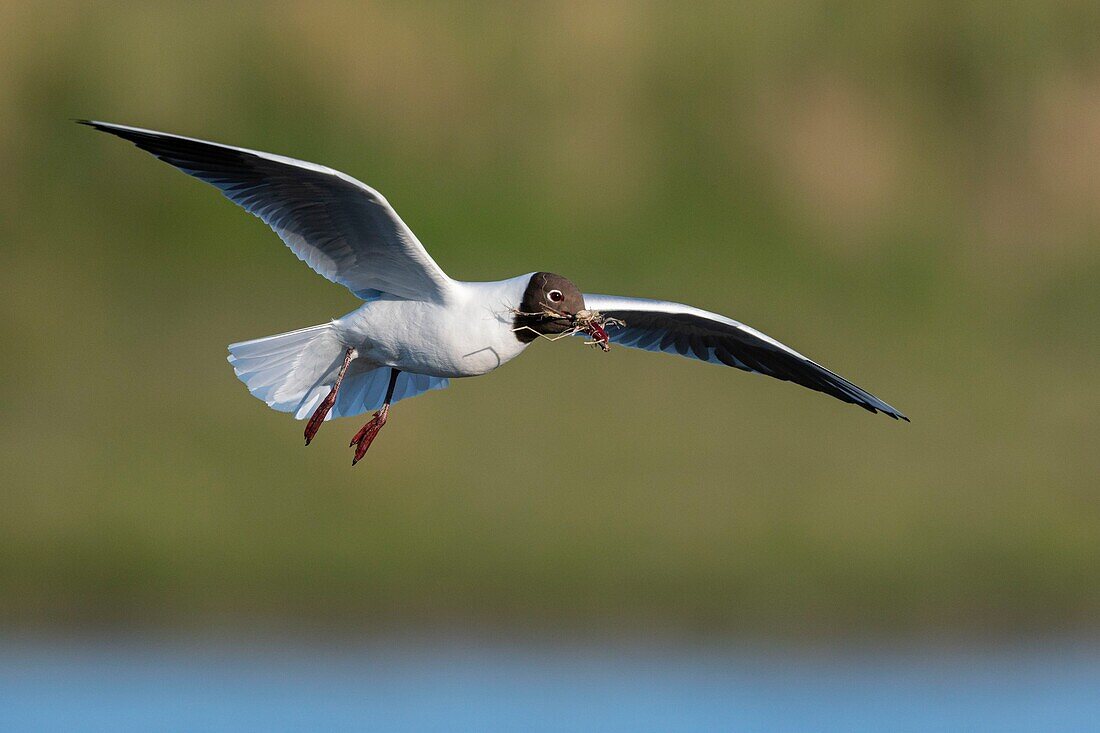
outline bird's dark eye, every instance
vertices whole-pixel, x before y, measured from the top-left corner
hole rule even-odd
[[[556,303],[563,301],[564,297],[563,293],[559,290],[554,289],[547,293],[548,297],[551,301]]]

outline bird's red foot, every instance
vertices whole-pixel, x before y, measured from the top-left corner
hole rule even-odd
[[[335,403],[337,395],[337,388],[333,387],[325,398],[312,415],[307,423],[304,433],[305,441],[305,445],[308,446],[317,433],[329,412]]]
[[[317,433],[321,425],[332,408],[335,404],[341,383],[349,366],[356,354],[355,350],[349,347],[345,351],[342,365],[328,394],[309,419],[304,431],[305,445],[308,446]]]
[[[354,467],[364,456],[381,429],[386,423],[390,406],[386,404],[358,431],[348,447],[355,447],[355,454],[352,463]]]

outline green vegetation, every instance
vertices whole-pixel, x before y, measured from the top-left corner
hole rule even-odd
[[[988,4],[724,3],[697,6],[555,2],[469,6],[431,3],[218,5],[8,4],[0,7],[0,304],[0,411],[0,622],[9,628],[115,623],[168,626],[261,622],[376,629],[423,623],[573,626],[792,634],[1094,628],[1100,609],[1100,246],[1100,6],[1093,2]],[[301,425],[250,397],[224,361],[226,343],[310,325],[353,309],[353,297],[308,271],[267,229],[207,188],[124,144],[67,121],[88,116],[188,134],[331,164],[380,188],[453,277],[490,280],[538,268],[561,272],[591,291],[669,297],[728,314],[785,341],[907,412],[914,423],[899,424],[784,383],[662,356],[544,343],[494,375],[400,404],[367,460],[352,471],[347,443],[358,421],[328,423],[309,450],[301,446]],[[550,405],[533,413],[532,384]]]

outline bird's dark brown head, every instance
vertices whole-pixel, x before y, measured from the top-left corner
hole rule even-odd
[[[584,298],[579,289],[568,279],[556,274],[545,272],[534,273],[527,286],[515,317],[516,336],[522,343],[529,343],[541,335],[555,335],[564,333],[574,327],[576,314],[585,309]]]

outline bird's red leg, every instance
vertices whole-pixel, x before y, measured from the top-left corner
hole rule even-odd
[[[397,379],[400,371],[392,368],[386,396],[383,406],[372,417],[354,436],[349,447],[356,447],[352,465],[356,465],[364,456],[381,429],[386,423]]]
[[[339,389],[345,374],[353,358],[354,349],[349,347],[346,351],[343,362],[336,379],[329,393],[315,411],[308,421],[304,431],[305,443],[307,447],[315,436],[326,417],[335,403]]]

